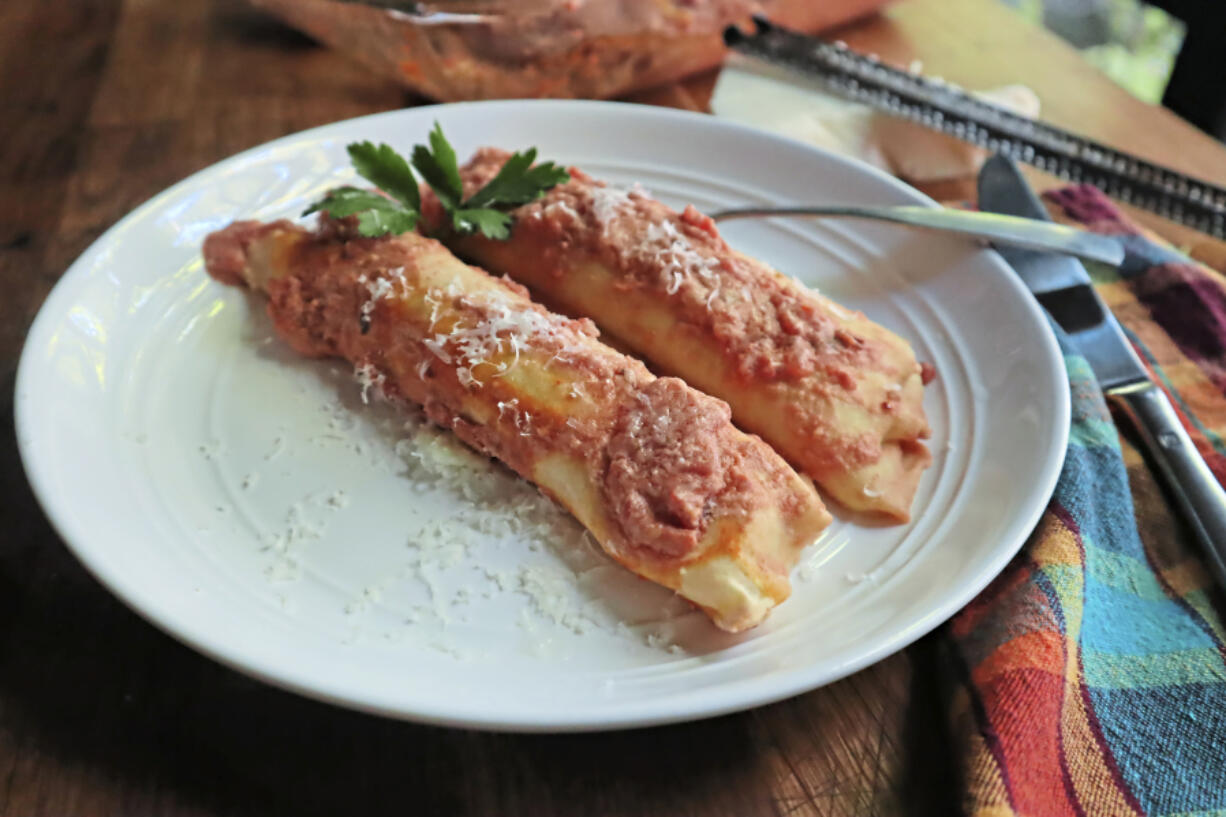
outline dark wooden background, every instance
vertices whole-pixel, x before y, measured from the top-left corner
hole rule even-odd
[[[318,124],[420,101],[263,17],[238,0],[7,0],[0,7],[0,401],[4,417],[0,472],[0,815],[16,817],[403,814],[516,815],[949,815],[959,810],[955,755],[944,728],[947,689],[939,634],[844,681],[780,704],[704,722],[621,733],[568,736],[513,736],[430,728],[357,714],[276,690],[208,661],[159,632],[106,593],[71,556],[35,504],[16,453],[12,419],[13,380],[25,330],[57,277],[90,242],[132,207],[190,173],[249,146]],[[992,0],[905,0],[887,14],[841,33],[853,44],[905,63],[918,56],[943,76],[976,88],[1024,79],[1037,88],[1053,118],[1130,149],[1200,169],[1223,152],[1173,117],[1130,100],[1048,36],[1019,26]],[[642,95],[640,101],[704,108],[713,75]]]

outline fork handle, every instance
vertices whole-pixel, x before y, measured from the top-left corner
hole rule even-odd
[[[1122,389],[1112,395],[1127,410],[1139,431],[1146,448],[1173,492],[1180,508],[1191,525],[1201,545],[1210,568],[1221,587],[1226,590],[1226,492],[1197,450],[1165,394],[1154,383],[1144,383],[1137,387]]]
[[[862,218],[948,232],[991,241],[996,244],[1033,250],[1062,253],[1119,267],[1124,258],[1124,249],[1118,238],[1094,234],[1085,230],[1041,220],[979,211],[969,211],[947,208],[911,205],[871,206],[823,205],[819,206],[751,207],[720,210],[707,214],[716,222],[733,219],[783,216],[840,217]]]

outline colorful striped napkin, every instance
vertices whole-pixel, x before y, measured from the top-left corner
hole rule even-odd
[[[1226,595],[1213,585],[1190,533],[1137,447],[1135,433],[1122,416],[1116,425],[1086,362],[1062,339],[1072,396],[1071,441],[1055,495],[1034,534],[1011,565],[947,626],[959,677],[951,712],[964,778],[964,811],[976,817],[1016,815],[1226,815]],[[1183,256],[1134,228],[1098,190],[1079,186],[1048,196],[1055,216],[1123,237],[1130,253],[1122,269],[1091,268],[1092,279],[1158,381],[1168,391],[1187,428],[1219,480],[1226,475],[1226,277]]]

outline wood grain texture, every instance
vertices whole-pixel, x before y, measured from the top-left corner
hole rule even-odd
[[[23,335],[48,290],[74,257],[125,212],[166,186],[236,151],[314,125],[415,103],[404,92],[231,0],[75,0],[71,3],[10,0],[0,7],[0,266],[0,392],[6,438],[0,457],[0,816],[33,817],[157,815],[192,817],[365,814],[550,815],[947,815],[957,811],[957,789],[943,727],[945,703],[933,638],[837,684],[753,712],[675,727],[585,736],[508,736],[424,727],[372,718],[285,694],[226,669],[169,639],[113,599],[77,564],[39,511],[22,474],[12,430],[13,377]],[[991,84],[1020,79],[1034,85],[1057,120],[1172,163],[1222,162],[1223,157],[1176,119],[1110,95],[1110,86],[1044,37],[1011,28],[976,33],[975,17],[999,22],[992,0],[908,0],[843,35],[860,46],[902,59],[918,56],[951,79]],[[639,101],[703,110],[708,105],[714,73],[640,95]]]

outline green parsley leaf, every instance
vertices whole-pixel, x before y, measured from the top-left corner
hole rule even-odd
[[[325,211],[335,218],[343,218],[358,214],[358,231],[361,236],[375,237],[391,233],[399,234],[411,229],[416,225],[419,215],[417,211],[406,208],[401,204],[375,192],[351,187],[341,187],[329,192],[327,196],[307,209],[302,215],[308,215],[317,211]]]
[[[410,163],[387,144],[376,145],[368,141],[350,144],[347,149],[356,171],[384,193],[347,186],[334,189],[306,210],[303,216],[324,210],[337,219],[357,215],[359,235],[370,237],[403,233],[416,227],[421,218],[420,192],[413,169],[417,170],[433,190],[456,231],[467,234],[477,232],[495,240],[508,239],[513,220],[507,210],[535,200],[553,187],[570,180],[567,171],[550,162],[533,165],[537,155],[535,148],[515,153],[492,179],[467,201],[463,200],[463,189],[455,152],[437,122],[428,137],[429,145],[415,145]]]
[[[358,231],[360,235],[367,237],[377,237],[389,234],[398,235],[413,229],[417,223],[419,214],[402,208],[388,209],[375,208],[358,213]]]
[[[347,150],[354,167],[360,175],[397,200],[411,210],[420,211],[420,197],[417,181],[406,160],[390,146],[386,144],[374,145],[371,141],[349,144]]]
[[[458,232],[466,234],[479,231],[487,237],[496,240],[504,240],[509,237],[512,219],[509,214],[494,209],[482,208],[455,210],[452,215],[453,226]]]
[[[505,207],[516,207],[533,201],[555,186],[569,181],[570,177],[567,171],[550,162],[533,165],[537,152],[535,147],[523,152],[516,152],[504,165],[496,176],[464,203],[464,208]]]
[[[462,186],[455,151],[445,138],[440,125],[436,122],[434,128],[429,135],[430,146],[418,145],[414,147],[412,155],[412,164],[431,187],[446,210],[453,211],[460,208],[463,195]]]
[[[319,211],[325,211],[337,218],[343,218],[372,207],[395,206],[395,203],[373,191],[346,186],[330,190],[324,198],[310,206],[302,215],[306,216]]]

